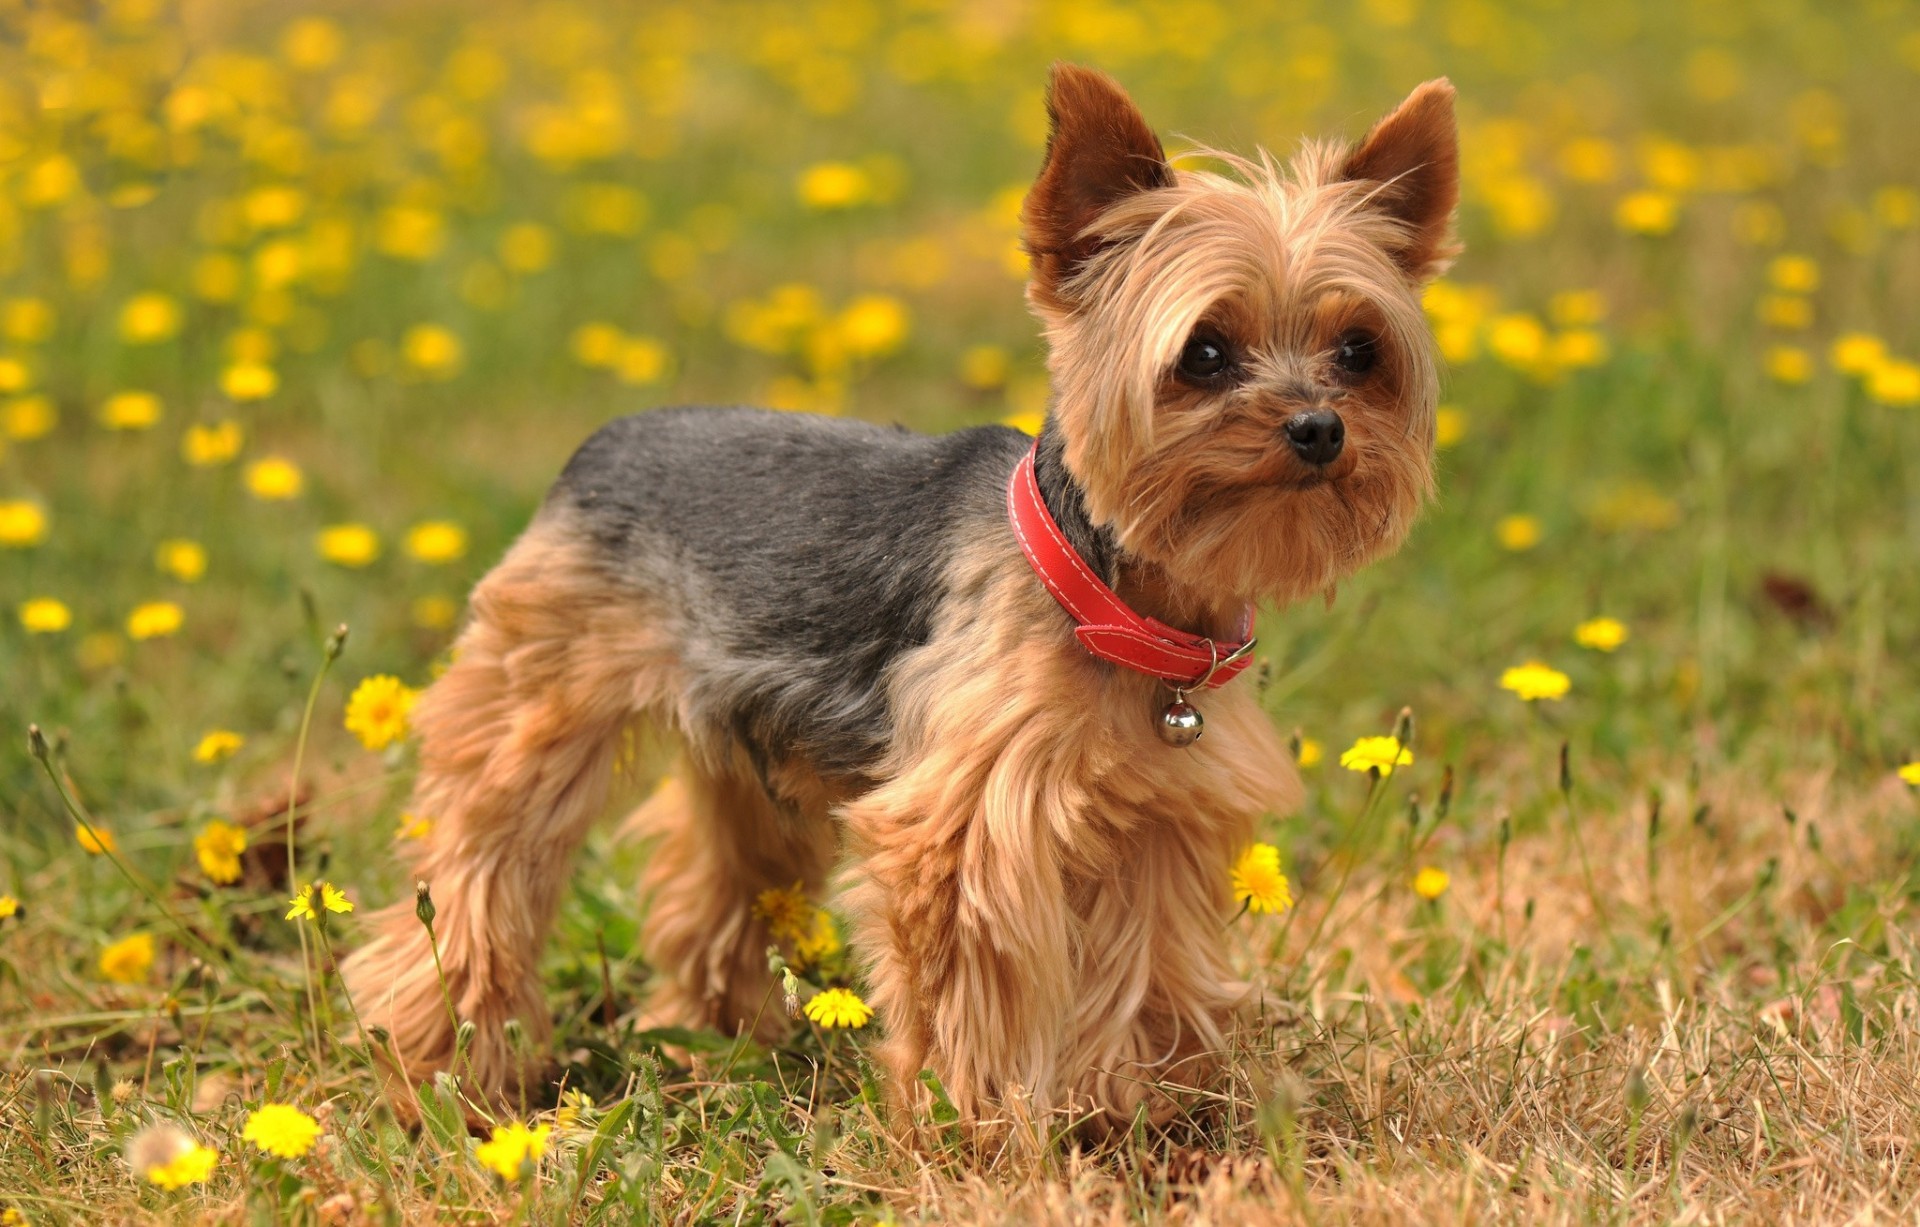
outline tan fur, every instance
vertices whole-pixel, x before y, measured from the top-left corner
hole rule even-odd
[[[763,779],[719,733],[691,734],[673,618],[592,565],[586,544],[556,518],[536,524],[478,589],[455,663],[417,709],[423,762],[412,808],[435,822],[417,873],[432,883],[455,1008],[478,1025],[470,1080],[496,1096],[518,1075],[498,1029],[508,1016],[545,1032],[535,962],[578,843],[602,804],[616,748],[636,716],[682,735],[686,762],[630,823],[651,841],[643,946],[660,975],[649,1018],[771,1035],[764,933],[751,904],[767,886],[821,886],[843,841],[847,910],[885,1036],[880,1052],[898,1102],[915,1102],[919,1070],[932,1068],[969,1122],[1065,1111],[1103,1128],[1127,1122],[1154,1085],[1202,1084],[1223,1049],[1240,988],[1224,955],[1231,864],[1263,815],[1289,812],[1301,789],[1291,760],[1245,682],[1201,694],[1205,739],[1176,751],[1154,737],[1164,686],[1089,657],[1007,532],[989,532],[958,550],[929,641],[900,655],[887,674],[893,739],[869,779],[824,779],[806,761],[774,761]],[[1268,162],[1226,161],[1236,175],[1173,171],[1125,94],[1100,74],[1063,67],[1056,75],[1049,159],[1024,214],[1036,261],[1030,299],[1047,330],[1055,394],[1052,422],[1091,519],[1119,543],[1118,593],[1138,610],[1207,634],[1226,635],[1245,600],[1311,596],[1401,543],[1429,489],[1436,374],[1418,284],[1445,261],[1454,172],[1450,87],[1426,85],[1354,151],[1310,145],[1284,173]],[[379,915],[379,935],[346,969],[362,1018],[388,1030],[412,1080],[451,1062],[451,1033],[421,928],[407,903]],[[1322,408],[1339,413],[1348,434],[1338,460],[1314,470],[1284,443],[1287,419]],[[1175,373],[1182,346],[1202,324],[1225,339],[1241,360],[1232,382],[1198,384]],[[1337,368],[1339,338],[1357,328],[1379,339],[1377,369]]]

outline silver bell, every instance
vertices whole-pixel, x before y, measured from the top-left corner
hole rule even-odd
[[[1204,721],[1200,711],[1179,696],[1161,712],[1157,729],[1160,739],[1170,746],[1179,747],[1191,746],[1203,733]]]

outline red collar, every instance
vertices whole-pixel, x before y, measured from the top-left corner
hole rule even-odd
[[[1008,515],[1019,544],[1038,578],[1077,625],[1075,635],[1090,653],[1111,663],[1159,679],[1181,691],[1217,687],[1234,678],[1251,663],[1253,609],[1250,605],[1242,617],[1239,641],[1215,640],[1183,631],[1131,610],[1091,569],[1064,536],[1041,496],[1034,470],[1038,441],[1015,468],[1008,486]]]

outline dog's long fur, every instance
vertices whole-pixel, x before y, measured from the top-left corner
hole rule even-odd
[[[599,812],[622,740],[642,722],[679,738],[681,767],[631,821],[652,842],[643,943],[659,978],[652,1018],[736,1030],[752,1025],[769,988],[758,893],[798,881],[821,892],[837,862],[894,1093],[909,1104],[930,1067],[970,1121],[1014,1100],[1125,1121],[1152,1081],[1199,1082],[1220,1050],[1239,989],[1223,952],[1229,866],[1262,814],[1290,811],[1300,791],[1290,759],[1245,682],[1205,695],[1205,739],[1173,750],[1153,734],[1162,684],[1091,658],[1029,568],[1005,520],[1005,481],[1030,439],[1000,426],[932,438],[853,422],[743,409],[669,409],[611,422],[579,449],[524,536],[478,588],[451,667],[418,704],[421,768],[412,809],[435,820],[416,874],[433,886],[445,973],[458,1015],[477,1024],[467,1076],[486,1095],[524,1079],[500,1025],[515,1016],[538,1036],[548,1023],[535,965],[580,840]],[[1311,596],[1401,542],[1429,488],[1435,373],[1417,290],[1445,261],[1456,178],[1450,88],[1425,85],[1354,150],[1310,146],[1285,173],[1265,161],[1232,163],[1238,178],[1174,170],[1126,95],[1099,73],[1061,67],[1052,82],[1053,137],[1024,218],[1035,271],[1028,295],[1050,341],[1054,395],[1036,466],[1046,503],[1085,559],[1138,610],[1207,634],[1226,635],[1243,601]],[[362,1020],[385,1027],[410,1082],[451,1065],[454,1041],[423,929],[408,902],[389,908],[346,972]],[[1283,443],[1284,424],[1307,409],[1338,412],[1348,440],[1337,462],[1307,466]],[[1196,328],[1239,357],[1231,381],[1185,380],[1174,368]],[[1358,330],[1375,339],[1379,368],[1360,377],[1328,366],[1329,347]]]

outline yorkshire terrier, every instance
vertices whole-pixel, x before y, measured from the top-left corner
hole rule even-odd
[[[527,1073],[503,1023],[542,1039],[550,1020],[537,963],[582,839],[601,811],[628,733],[643,722],[677,739],[680,765],[630,822],[654,846],[643,874],[643,950],[656,975],[648,1019],[778,1036],[759,894],[798,882],[819,893],[839,866],[851,942],[885,1036],[876,1050],[899,1105],[912,1107],[931,1068],[965,1119],[984,1122],[1013,1103],[1123,1124],[1156,1084],[1197,1085],[1217,1064],[1241,991],[1225,948],[1230,866],[1263,815],[1289,812],[1302,792],[1291,757],[1239,671],[1246,664],[1251,606],[1318,595],[1401,544],[1430,490],[1438,370],[1419,295],[1449,260],[1459,172],[1451,84],[1424,83],[1355,146],[1309,143],[1287,167],[1207,152],[1232,174],[1176,169],[1126,93],[1100,72],[1060,65],[1051,75],[1046,160],[1022,210],[1031,303],[1049,344],[1052,403],[1038,439],[998,425],[933,438],[859,422],[740,408],[665,408],[609,422],[574,455],[526,532],[476,590],[449,669],[417,703],[420,767],[410,809],[434,820],[413,874],[431,885],[443,973],[457,1015],[475,1026],[459,1075],[498,1097]],[[427,935],[410,900],[385,910],[345,971],[361,1019],[388,1032],[391,1058],[411,1085],[455,1062],[455,1038]]]

